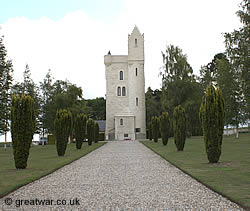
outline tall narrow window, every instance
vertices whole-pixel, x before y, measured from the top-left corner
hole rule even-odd
[[[135,39],[135,47],[137,47],[137,39]]]
[[[120,125],[123,125],[123,119],[120,119]]]
[[[136,106],[138,106],[138,97],[136,97]]]
[[[121,87],[117,87],[117,96],[121,96]]]
[[[135,71],[136,77],[138,74],[138,68],[136,68]]]
[[[123,71],[120,71],[120,80],[123,80]]]
[[[126,96],[126,88],[124,87],[122,87],[122,96]]]

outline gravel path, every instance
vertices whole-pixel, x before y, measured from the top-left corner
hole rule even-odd
[[[66,166],[43,178],[21,188],[5,197],[0,200],[0,209],[5,210],[95,210],[122,210],[126,209],[149,210],[157,209],[174,210],[244,210],[235,204],[210,190],[193,179],[186,175],[140,143],[136,141],[115,141],[109,143],[67,166]],[[5,205],[5,199],[12,198],[12,205]],[[68,203],[68,206],[56,205],[57,201],[59,203]],[[43,201],[46,205],[37,205]],[[18,208],[20,203],[25,204]]]

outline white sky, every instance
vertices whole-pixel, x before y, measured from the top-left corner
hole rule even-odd
[[[55,20],[44,17],[38,19],[32,20],[25,17],[19,17],[8,19],[8,21],[1,25],[2,29],[0,33],[4,34],[5,45],[7,49],[9,57],[13,60],[14,70],[14,78],[18,81],[22,81],[22,74],[25,68],[26,62],[30,66],[32,77],[36,83],[43,80],[48,70],[51,69],[54,78],[63,80],[67,78],[69,81],[82,87],[83,91],[83,96],[85,99],[105,96],[105,75],[104,56],[110,50],[113,55],[127,54],[127,46],[128,34],[131,33],[136,24],[141,32],[145,35],[145,75],[146,85],[145,90],[149,86],[154,89],[160,88],[159,70],[162,65],[162,60],[161,51],[165,50],[167,44],[172,44],[180,47],[188,57],[188,61],[193,68],[195,74],[199,74],[200,66],[206,64],[211,61],[214,55],[224,51],[224,39],[222,33],[232,31],[240,26],[239,19],[235,14],[241,1],[237,0],[150,0],[124,0],[121,12],[113,19],[103,20],[96,18],[82,10],[67,13],[63,18]],[[107,5],[107,7],[112,7],[112,5]]]

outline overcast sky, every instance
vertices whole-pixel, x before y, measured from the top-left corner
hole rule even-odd
[[[160,88],[162,82],[158,76],[162,61],[161,51],[165,50],[168,44],[179,46],[188,57],[188,61],[191,65],[195,74],[199,74],[200,67],[210,62],[215,54],[224,51],[224,39],[222,33],[232,31],[240,26],[239,18],[234,14],[239,8],[240,0],[138,0],[21,0],[7,0],[1,2],[0,13],[0,35],[4,35],[5,44],[9,57],[13,60],[14,70],[14,79],[21,82],[26,63],[30,66],[32,77],[36,83],[41,82],[50,68],[55,79],[67,80],[82,87],[83,95],[86,99],[105,96],[105,75],[104,56],[110,50],[113,55],[127,55],[128,37],[136,24],[145,38],[145,70],[146,90],[149,85],[153,89]]]

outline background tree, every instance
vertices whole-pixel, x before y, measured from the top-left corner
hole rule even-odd
[[[87,116],[83,114],[78,114],[76,118],[75,125],[75,131],[76,143],[76,147],[77,149],[81,149],[83,141],[86,136],[86,128]]]
[[[95,126],[94,130],[95,128],[95,142],[96,144],[99,140],[99,125],[96,121]]]
[[[172,45],[168,45],[166,51],[167,52],[162,53],[164,66],[162,68],[160,75],[162,78],[162,94],[161,99],[162,111],[166,111],[169,113],[170,119],[173,119],[174,108],[179,105],[183,106],[187,112],[187,121],[189,122],[187,130],[189,136],[194,135],[201,135],[201,128],[199,118],[199,109],[202,97],[202,87],[198,82],[197,78],[193,73],[192,67],[190,65],[187,60],[187,56],[183,53],[181,49]]]
[[[73,128],[72,132],[74,133],[74,124],[77,114],[82,113],[87,115],[88,114],[88,110],[85,102],[82,96],[82,89],[71,83],[67,81],[63,81],[57,80],[53,85],[52,93],[51,94],[51,98],[46,105],[45,114],[45,119],[48,123],[47,127],[48,127],[49,132],[54,132],[54,125],[50,123],[53,122],[55,118],[56,111],[59,109],[67,109],[72,113],[73,123]],[[72,133],[71,136],[73,135]]]
[[[147,92],[145,94],[146,113],[146,127],[149,128],[149,124],[151,121],[153,116],[160,116],[161,112],[161,97],[162,93],[161,91],[157,89],[153,90],[149,87],[148,86]]]
[[[208,86],[208,85],[212,84],[216,85],[217,83],[218,73],[218,69],[217,60],[219,60],[226,57],[225,56],[223,53],[219,53],[215,55],[211,62],[210,62],[206,65],[201,67],[200,73],[200,77],[199,80],[201,84],[203,89],[203,93],[205,93],[206,89]]]
[[[186,137],[186,122],[185,109],[180,105],[176,107],[174,111],[174,119],[173,123],[174,129],[174,138],[176,146],[178,151],[183,151],[185,143]]]
[[[69,136],[70,136],[72,128],[72,116],[71,112],[65,109],[59,109],[56,114],[56,118],[54,122],[55,126],[56,144],[56,145],[58,156],[64,156],[67,146]]]
[[[220,53],[215,55],[213,59],[206,67],[209,74],[212,75],[212,78],[208,78],[201,72],[200,81],[204,90],[205,90],[207,85],[212,84],[221,88],[222,94],[224,99],[225,107],[225,126],[234,125],[238,132],[238,127],[240,123],[244,124],[245,118],[243,109],[244,105],[244,97],[240,87],[240,81],[239,74],[235,70],[232,65],[229,61],[225,54]]]
[[[94,119],[95,120],[105,120],[106,118],[106,101],[103,97],[99,97],[95,99],[90,99],[86,100],[89,113],[90,118]]]
[[[13,95],[12,97],[11,114],[11,126],[12,142],[15,165],[17,169],[25,169],[27,166],[27,162],[29,155],[29,151],[35,129],[35,118],[34,103],[33,99],[29,96],[22,95],[22,96],[17,95]]]
[[[249,68],[250,64],[249,53],[249,39],[250,35],[249,24],[250,19],[249,16],[249,1],[243,0],[240,6],[240,10],[236,13],[240,19],[242,26],[238,30],[234,30],[233,32],[224,34],[225,40],[226,53],[228,57],[233,70],[238,77],[239,87],[240,93],[243,98],[240,102],[241,112],[243,117],[241,121],[243,123],[250,119],[250,111],[249,107],[250,103],[250,91]]]
[[[239,125],[240,122],[244,123],[244,118],[242,110],[242,101],[243,101],[239,86],[238,79],[239,79],[237,75],[233,70],[232,66],[229,62],[229,60],[225,57],[222,58],[217,60],[218,74],[217,80],[218,86],[219,86],[222,93],[222,96],[224,100],[224,110],[225,114],[224,123],[226,126],[233,125],[238,129],[238,125]],[[236,136],[238,137],[238,130]]]
[[[41,98],[40,111],[41,109],[41,118],[40,116],[41,122],[41,131],[44,138],[45,133],[47,133],[49,132],[49,128],[50,122],[54,122],[54,118],[53,120],[50,119],[48,115],[50,113],[48,112],[49,110],[48,106],[49,104],[52,100],[53,86],[52,82],[53,78],[51,72],[51,70],[49,70],[46,75],[42,82],[40,82]]]
[[[7,58],[7,52],[3,43],[3,37],[0,37],[0,103],[0,135],[4,134],[5,138],[5,142],[4,146],[6,151],[7,133],[10,129],[10,123],[9,125],[10,120],[11,94],[10,92],[13,79],[12,76],[13,70],[12,61]]]
[[[161,116],[160,117],[160,128],[161,134],[163,145],[167,145],[169,136],[170,125],[170,121],[169,116],[167,112],[163,112]]]
[[[202,103],[200,109],[200,115],[202,122],[204,140],[207,156],[210,163],[217,163],[219,160],[221,153],[222,140],[223,136],[224,120],[224,105],[222,95],[220,90],[219,89],[215,90],[215,88],[211,85],[209,85],[203,98]]]
[[[152,133],[155,144],[156,143],[158,142],[159,132],[159,118],[155,116],[156,117],[152,117]]]

